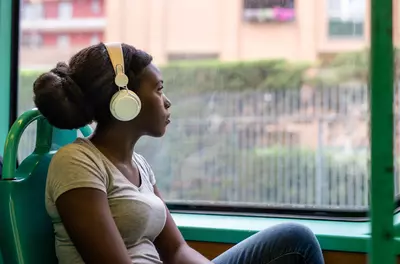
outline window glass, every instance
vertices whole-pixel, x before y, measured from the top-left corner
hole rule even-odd
[[[41,16],[22,15],[21,22],[19,114],[33,107],[32,98],[32,83],[39,74],[54,67],[58,61],[67,61],[78,50],[100,41],[122,41],[153,54],[155,64],[162,70],[165,86],[165,92],[172,102],[172,121],[165,136],[160,139],[143,137],[135,150],[144,155],[152,166],[165,200],[193,203],[211,202],[221,205],[278,206],[295,208],[359,210],[367,209],[368,203],[369,112],[367,83],[368,77],[368,58],[366,50],[370,41],[366,36],[368,21],[365,11],[369,4],[361,0],[307,0],[287,1],[199,0],[138,1],[116,0],[83,1],[73,0],[67,2],[35,0],[35,5],[40,6]],[[21,160],[32,152],[36,132],[32,129],[25,133],[19,154]],[[29,13],[30,4],[22,3],[22,13]]]
[[[68,19],[72,18],[73,14],[73,3],[68,1],[69,2],[59,2],[58,5],[58,18],[61,19]],[[46,4],[45,2],[44,5]]]
[[[96,33],[92,35],[90,43],[92,45],[94,45],[100,42],[100,37],[99,39],[98,33],[97,35]]]
[[[25,5],[24,3],[24,8],[21,15],[22,18],[28,20],[37,20],[43,18],[43,7],[41,4],[33,3],[26,3]]]
[[[57,36],[57,46],[60,48],[65,48],[69,46],[70,44],[70,36],[67,34],[61,34]]]
[[[338,37],[342,38],[357,37],[363,37],[365,29],[364,25],[365,23],[366,0],[328,0],[328,7],[327,11],[328,15],[328,36],[334,38]]]
[[[101,12],[101,8],[100,1],[98,0],[91,0],[91,7],[92,13],[97,14]]]

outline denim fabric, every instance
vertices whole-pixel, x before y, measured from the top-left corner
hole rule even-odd
[[[319,244],[315,236],[310,229],[301,225],[289,223],[290,224],[281,224],[264,230],[252,236],[231,248],[213,260],[214,264],[293,264],[324,264],[322,252]]]

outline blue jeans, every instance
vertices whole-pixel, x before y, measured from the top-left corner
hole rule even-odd
[[[288,223],[290,224],[281,224],[264,230],[252,236],[231,248],[213,260],[212,262],[216,264],[303,264],[324,264],[322,252],[319,244],[314,234],[307,227],[297,224]]]

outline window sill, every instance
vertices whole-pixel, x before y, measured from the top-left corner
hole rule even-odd
[[[364,253],[368,252],[369,230],[369,222],[349,222],[321,220],[291,219],[243,216],[229,216],[182,213],[172,213],[173,218],[186,240],[193,241],[199,241],[219,243],[229,243],[236,244],[257,232],[280,223],[290,222],[294,222],[302,224],[310,228],[316,235],[320,243],[323,250],[328,250],[354,252],[360,252]]]

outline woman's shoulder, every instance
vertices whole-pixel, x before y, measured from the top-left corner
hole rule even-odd
[[[99,189],[106,192],[109,180],[105,171],[103,162],[97,153],[89,148],[91,147],[84,144],[87,144],[83,140],[78,140],[60,148],[53,157],[49,167],[47,178],[47,189],[53,201],[57,199],[59,195],[71,189],[82,187],[90,187]]]
[[[91,147],[88,139],[78,138],[73,142],[62,147],[56,152],[52,160],[67,159],[84,160],[88,158],[94,160],[96,160],[101,159],[100,155],[94,151]]]

